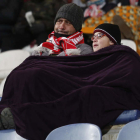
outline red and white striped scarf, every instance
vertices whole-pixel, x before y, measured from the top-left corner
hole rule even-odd
[[[66,38],[67,37],[60,37],[58,38],[54,36],[54,30],[51,34],[50,33],[46,42],[42,43],[42,47],[49,48],[47,49],[51,50],[51,53],[49,54],[58,54],[63,51],[65,52],[65,56],[67,56],[69,51],[72,50],[74,50],[75,52],[76,48],[77,50],[76,45],[84,43],[83,32],[77,32],[70,36]]]

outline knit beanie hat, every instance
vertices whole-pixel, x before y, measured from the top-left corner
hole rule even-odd
[[[71,23],[74,27],[76,30],[76,31],[80,31],[82,29],[83,15],[83,10],[77,5],[73,3],[68,3],[70,4],[66,4],[61,7],[58,11],[55,18],[54,23],[56,23],[56,21],[60,18],[64,18],[71,22]]]
[[[120,45],[121,43],[121,33],[118,25],[108,23],[104,23],[102,24],[101,24],[95,28],[94,32],[92,33],[95,34],[96,32],[100,32],[104,34],[114,43]]]

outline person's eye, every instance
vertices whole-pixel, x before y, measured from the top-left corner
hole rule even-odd
[[[67,24],[72,24],[68,21],[66,21]]]
[[[98,34],[98,38],[101,38],[102,36],[102,34]]]
[[[103,35],[98,35],[98,38],[101,38],[102,36]]]
[[[58,23],[62,22],[62,20],[57,20]]]

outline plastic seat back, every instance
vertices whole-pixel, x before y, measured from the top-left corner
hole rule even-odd
[[[140,138],[140,120],[135,120],[137,121],[133,121],[125,125],[120,131],[118,135],[117,140],[139,140]]]
[[[79,123],[75,124],[72,124],[60,127],[55,129],[51,132],[50,133],[47,137],[46,140],[101,140],[102,138],[101,130],[100,129],[97,125],[85,123]]]
[[[134,41],[127,39],[121,39],[122,46],[123,45],[124,45],[128,46],[134,50],[135,51],[137,51],[136,43]]]
[[[30,53],[26,51],[22,50],[11,50],[3,52],[0,54],[0,79],[3,79],[8,76],[11,71],[16,67],[22,63],[26,58],[30,56]]]
[[[14,129],[9,129],[11,130],[0,130],[0,140],[28,140],[18,135]]]

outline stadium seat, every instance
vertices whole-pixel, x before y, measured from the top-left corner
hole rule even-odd
[[[0,53],[0,98],[2,95],[3,88],[6,78],[12,70],[22,63],[26,58],[30,56],[30,53],[24,50],[11,50],[7,51]]]
[[[125,125],[120,131],[118,135],[117,140],[139,140],[140,138],[140,120],[139,119],[134,121],[133,121]]]
[[[11,130],[1,130],[0,133],[0,140],[28,140],[24,138],[17,134],[15,130],[13,129],[9,129]]]
[[[55,129],[51,132],[50,133],[47,137],[46,140],[101,140],[102,138],[101,130],[100,129],[97,125],[85,123],[79,123],[75,124],[72,124],[60,127]]]
[[[122,46],[123,45],[124,45],[128,46],[134,50],[135,51],[137,51],[135,42],[133,40],[125,39],[121,39]]]
[[[23,62],[26,58],[30,56],[30,53],[26,51],[22,50],[9,50],[11,51],[7,51],[0,53],[0,81],[1,81],[6,77],[7,77],[10,72],[16,67]]]

